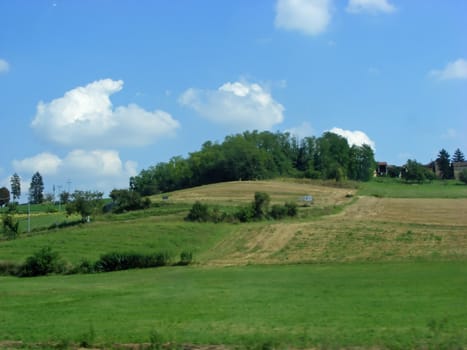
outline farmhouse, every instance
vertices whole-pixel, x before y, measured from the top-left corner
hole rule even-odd
[[[467,169],[467,162],[456,162],[454,163],[453,164],[454,178],[458,180],[459,180],[460,173],[464,170]]]

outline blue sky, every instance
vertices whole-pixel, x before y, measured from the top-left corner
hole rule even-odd
[[[0,119],[2,123],[2,146],[0,156],[0,186],[9,186],[9,177],[16,171],[23,180],[22,192],[26,193],[33,173],[40,170],[48,193],[54,185],[72,189],[108,190],[127,186],[129,177],[150,166],[178,155],[186,157],[208,140],[221,142],[226,135],[249,130],[289,131],[300,137],[318,135],[330,130],[340,133],[353,143],[369,143],[374,147],[377,159],[400,165],[410,158],[424,163],[434,159],[442,147],[452,154],[457,147],[467,154],[467,2],[460,0],[257,0],[220,1],[216,0],[111,0],[59,0],[11,1],[0,1]]]

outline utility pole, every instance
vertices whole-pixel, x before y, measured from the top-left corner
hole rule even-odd
[[[61,210],[61,190],[62,186],[60,185],[56,186],[58,187],[58,197],[59,209],[59,213]]]
[[[30,201],[28,201],[28,233],[30,233]]]

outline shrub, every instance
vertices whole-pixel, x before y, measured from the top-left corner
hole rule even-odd
[[[296,203],[294,202],[288,202],[284,205],[287,211],[287,215],[291,217],[293,217],[297,216],[298,212],[298,207]]]
[[[466,184],[467,184],[467,169],[465,169],[461,171],[459,175],[459,180]]]
[[[236,213],[235,212],[235,217],[241,222],[247,222],[252,221],[252,220],[254,216],[254,210],[252,206],[251,205],[249,206],[240,207]]]
[[[9,239],[16,239],[19,234],[19,221],[14,219],[15,218],[11,215],[6,214],[8,215],[4,215],[2,221],[3,225],[4,233],[8,240]]]
[[[14,276],[18,274],[19,266],[12,262],[4,261],[0,261],[0,275],[8,276],[9,275]]]
[[[278,220],[284,218],[286,215],[287,217],[287,209],[286,207],[281,205],[276,204],[272,206],[271,210],[270,215],[273,219]]]
[[[190,221],[205,222],[209,221],[210,217],[207,204],[202,204],[202,203],[198,201],[196,201],[193,205],[185,220]]]
[[[113,201],[112,210],[116,213],[121,213],[127,211],[131,211],[135,210],[146,209],[150,207],[151,203],[150,198],[142,198],[140,193],[131,190],[123,189],[119,190],[115,189],[109,194]]]
[[[193,257],[193,256],[192,252],[187,251],[183,251],[180,255],[180,260],[179,265],[187,265],[191,264]]]
[[[270,200],[270,196],[267,193],[263,192],[256,192],[254,196],[253,209],[253,214],[256,219],[262,219],[266,217],[267,217],[268,213]]]
[[[94,266],[94,270],[100,272],[107,272],[139,268],[144,268],[164,266],[169,265],[171,261],[171,255],[167,252],[162,252],[150,254],[131,253],[124,253],[112,252],[101,256]]]
[[[60,261],[59,254],[55,252],[48,246],[46,246],[32,255],[26,259],[25,263],[21,266],[19,271],[19,275],[23,277],[28,277],[41,276],[57,272],[63,272],[64,268],[64,263]]]
[[[80,273],[85,274],[94,273],[95,271],[95,264],[86,259],[83,259],[79,264],[79,265],[74,268],[71,272],[72,273]]]

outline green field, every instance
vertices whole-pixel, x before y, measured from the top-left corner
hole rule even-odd
[[[463,262],[439,263],[356,264],[228,267],[220,268],[164,268],[91,275],[57,276],[25,279],[1,278],[0,307],[0,338],[21,340],[30,344],[38,342],[80,342],[89,335],[90,328],[95,332],[94,343],[99,346],[120,343],[135,343],[148,342],[152,331],[157,331],[165,341],[181,344],[221,344],[259,347],[268,343],[280,347],[339,346],[380,346],[402,349],[428,345],[436,349],[438,345],[457,346],[466,345],[467,300],[465,296],[467,281],[467,267]]]
[[[360,188],[328,186],[318,182],[270,181],[244,181],[212,185],[173,193],[168,201],[158,203],[147,210],[116,215],[98,216],[90,223],[59,229],[48,228],[59,213],[47,213],[46,207],[35,207],[36,223],[41,219],[46,230],[37,229],[14,240],[0,240],[0,262],[19,264],[42,247],[49,246],[69,265],[77,265],[84,259],[95,261],[103,254],[116,251],[146,253],[168,251],[175,259],[183,251],[194,252],[194,265],[187,267],[172,267],[83,275],[59,275],[31,278],[0,276],[0,348],[63,348],[81,345],[109,348],[122,344],[164,343],[248,349],[287,348],[440,349],[467,348],[467,225],[467,194],[463,187],[452,182],[411,185],[390,181],[363,183]],[[304,194],[313,194],[314,204],[299,207],[299,217],[294,219],[245,223],[191,223],[183,220],[194,201],[201,200],[227,210],[249,203],[255,190],[268,191],[273,202],[281,203]]]
[[[429,183],[417,184],[419,183],[407,183],[403,180],[386,178],[378,178],[369,182],[361,184],[358,193],[360,195],[396,198],[467,198],[467,186],[460,181],[452,180],[436,180]]]

